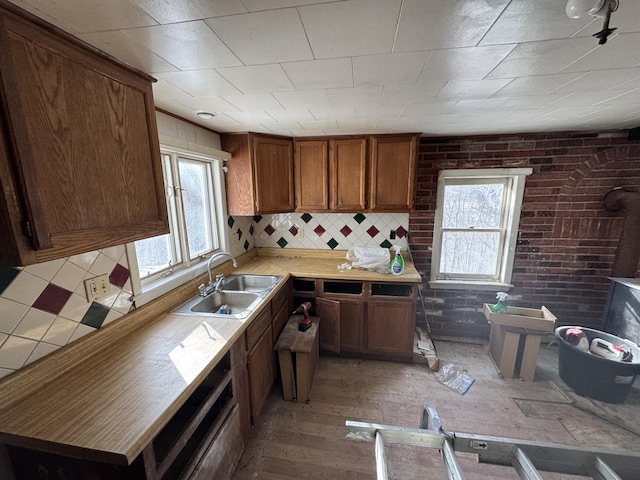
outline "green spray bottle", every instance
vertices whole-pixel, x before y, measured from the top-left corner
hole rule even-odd
[[[506,299],[508,295],[507,293],[503,292],[497,292],[496,297],[498,301],[491,309],[492,314],[493,313],[505,313],[507,312],[507,308]]]

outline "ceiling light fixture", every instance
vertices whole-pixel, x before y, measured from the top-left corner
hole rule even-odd
[[[197,116],[205,120],[210,120],[214,118],[215,116],[215,114],[207,112],[201,111],[199,112],[197,112]]]
[[[576,19],[589,15],[596,17],[604,18],[603,30],[592,35],[599,39],[599,44],[602,45],[606,43],[609,35],[614,32],[617,28],[609,28],[610,14],[617,10],[619,5],[619,0],[568,0],[566,6],[565,11],[568,17]]]

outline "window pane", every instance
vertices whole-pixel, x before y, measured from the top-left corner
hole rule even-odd
[[[168,270],[170,261],[175,264],[175,260],[172,258],[171,241],[169,234],[158,236],[137,241],[135,243],[136,254],[138,262],[140,277],[142,279],[167,268]]]
[[[443,219],[442,228],[499,228],[500,226],[502,200],[504,187],[502,183],[489,184],[446,185],[444,192]]]
[[[179,171],[183,204],[190,257],[195,258],[212,250],[211,222],[208,189],[208,177],[207,164],[202,162],[179,159]]]
[[[497,273],[498,250],[500,239],[500,232],[443,232],[441,252],[440,273],[445,274],[450,273],[460,274],[458,273],[493,276]]]

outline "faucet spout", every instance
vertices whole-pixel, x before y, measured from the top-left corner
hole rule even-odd
[[[212,288],[214,285],[211,272],[211,267],[212,261],[218,259],[222,257],[229,257],[232,261],[234,268],[237,268],[237,261],[235,257],[229,253],[225,252],[220,252],[211,256],[208,261],[207,265],[207,269],[208,273],[209,283],[208,288]]]

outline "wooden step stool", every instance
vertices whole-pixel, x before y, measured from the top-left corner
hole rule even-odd
[[[273,349],[278,352],[283,389],[284,400],[294,400],[308,402],[310,399],[311,389],[319,359],[319,337],[318,333],[319,317],[311,317],[312,325],[309,329],[303,332],[298,330],[298,325],[303,315],[294,315],[288,320]]]

